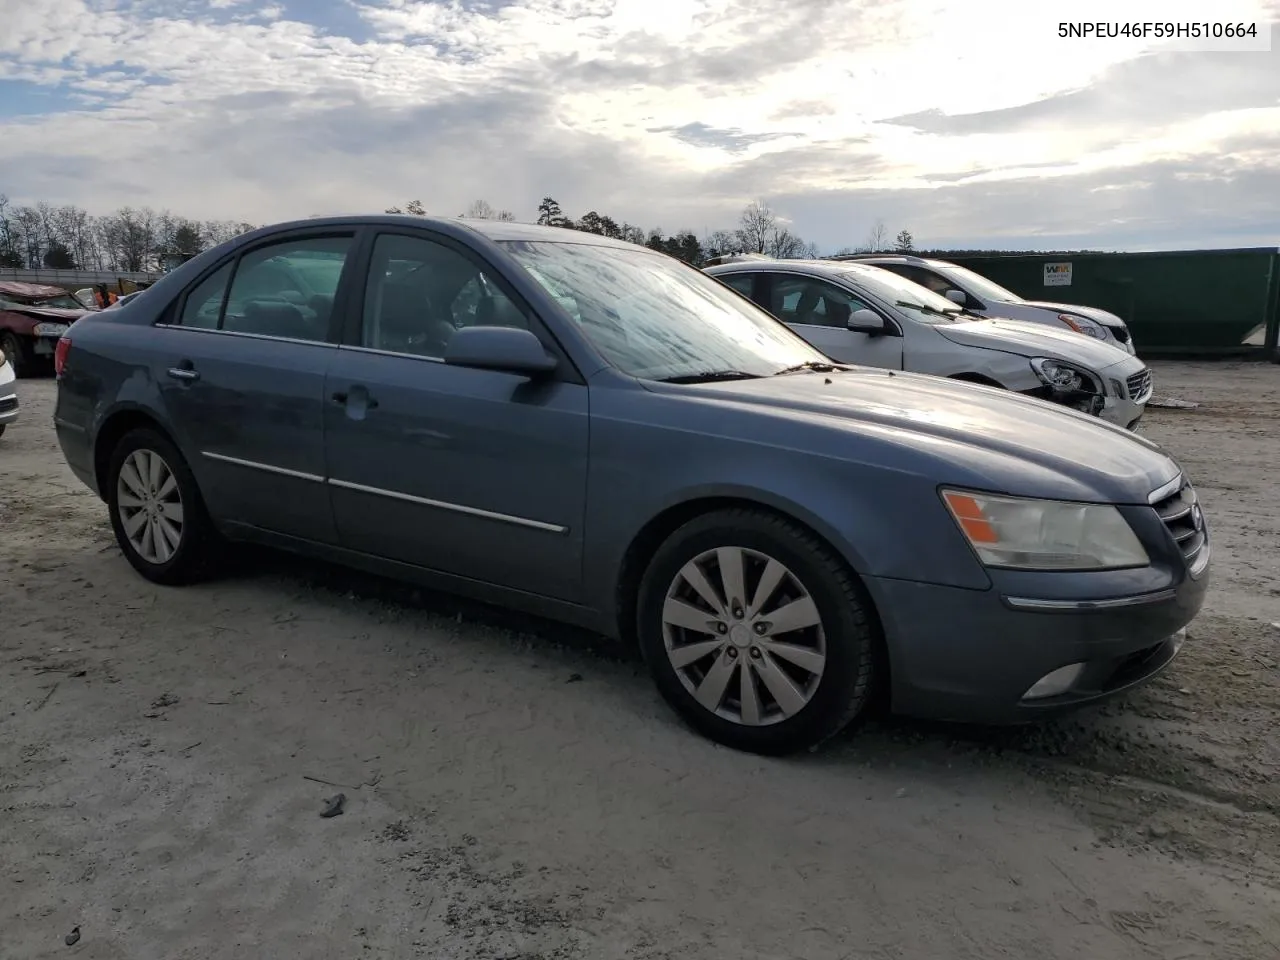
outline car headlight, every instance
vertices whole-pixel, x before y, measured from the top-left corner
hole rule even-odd
[[[1106,333],[1101,325],[1087,318],[1063,313],[1058,315],[1058,319],[1076,332],[1101,340],[1106,340]]]
[[[1063,361],[1047,358],[1034,358],[1030,362],[1033,369],[1042,382],[1056,391],[1082,391],[1092,393],[1102,393],[1100,385],[1090,373],[1078,367]]]
[[[942,490],[943,501],[984,566],[1030,570],[1101,570],[1145,566],[1150,562],[1148,554],[1127,521],[1114,506],[1021,498],[955,490]]]
[[[33,332],[36,336],[49,337],[59,337],[66,333],[69,328],[69,324],[53,322],[39,322],[34,325]]]

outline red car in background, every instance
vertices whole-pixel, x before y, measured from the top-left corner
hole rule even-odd
[[[49,285],[12,281],[0,281],[0,352],[4,353],[18,377],[29,376],[43,367],[51,367],[57,341],[75,321],[90,311],[71,294],[61,288]]]

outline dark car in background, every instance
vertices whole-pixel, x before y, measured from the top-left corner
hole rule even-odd
[[[28,376],[42,366],[51,368],[57,340],[75,320],[90,312],[71,294],[56,286],[13,281],[0,281],[0,347],[18,377]]]
[[[1209,538],[1193,488],[1176,463],[1156,445],[1079,413],[1020,396],[917,374],[835,364],[770,315],[694,267],[636,245],[557,227],[393,216],[306,220],[259,229],[197,256],[126,307],[81,318],[58,345],[57,436],[70,469],[104,499],[122,552],[141,575],[164,584],[203,576],[228,539],[268,544],[439,587],[637,641],[663,697],[700,732],[734,747],[773,754],[812,746],[846,727],[883,691],[896,711],[950,719],[1019,721],[1092,702],[1146,681],[1173,659],[1205,595]]]

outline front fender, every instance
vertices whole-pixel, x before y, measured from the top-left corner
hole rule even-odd
[[[939,471],[927,456],[913,457],[886,441],[844,434],[801,422],[771,425],[785,428],[772,436],[747,439],[718,434],[710,412],[675,404],[650,423],[637,423],[609,410],[613,397],[593,398],[592,451],[585,519],[584,592],[589,604],[608,613],[615,609],[616,587],[629,548],[653,520],[678,506],[727,500],[753,503],[794,518],[825,539],[860,575],[920,581],[981,590],[991,583],[938,496]],[[708,423],[690,422],[692,413],[707,414]],[[770,432],[771,421],[760,420],[762,432]],[[650,465],[644,470],[634,470],[636,462]]]

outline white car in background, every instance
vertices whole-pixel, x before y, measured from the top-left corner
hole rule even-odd
[[[953,263],[903,254],[853,254],[831,257],[837,261],[854,260],[890,271],[947,298],[972,314],[989,317],[1001,317],[1060,327],[1064,326],[1084,335],[1113,344],[1131,355],[1137,354],[1132,337],[1123,319],[1105,310],[1086,306],[1027,300],[973,271]]]
[[[0,350],[0,437],[4,434],[6,427],[18,417],[19,402],[16,390],[16,376],[14,368],[4,353]]]
[[[779,319],[833,360],[844,363],[924,373],[1022,393],[1100,418],[1119,427],[1135,430],[1152,392],[1152,372],[1142,361],[1109,343],[1083,337],[1068,330],[1001,318],[985,318],[966,313],[960,306],[904,278],[874,266],[827,260],[776,260],[755,256],[729,259],[703,269]]]

